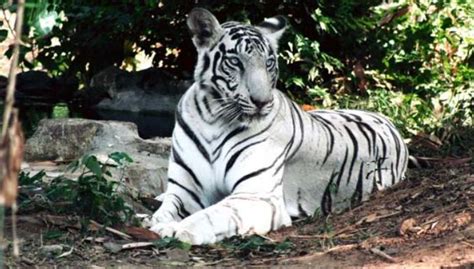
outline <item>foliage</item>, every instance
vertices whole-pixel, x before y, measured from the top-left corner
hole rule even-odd
[[[41,199],[45,208],[56,212],[72,214],[73,213],[109,225],[131,221],[134,215],[133,211],[125,202],[122,197],[118,194],[117,189],[118,182],[111,179],[112,175],[110,171],[109,167],[122,167],[133,160],[125,153],[119,152],[115,152],[108,155],[109,159],[103,163],[98,160],[94,155],[87,155],[72,163],[68,168],[70,172],[81,171],[80,175],[75,180],[62,176],[55,178],[50,182],[45,182],[43,179],[45,172],[40,172],[33,176],[23,172],[20,175],[19,183],[23,187],[40,187],[44,188],[44,194]],[[38,201],[30,198],[24,198],[20,203],[20,209],[25,208]]]
[[[270,252],[281,253],[290,250],[294,247],[290,241],[286,240],[278,243],[270,242],[264,238],[258,235],[253,235],[245,238],[239,237],[233,237],[229,239],[224,240],[222,243],[224,246],[240,253],[240,255],[247,255],[252,252]]]
[[[190,250],[192,246],[191,244],[184,242],[181,241],[173,237],[164,237],[154,242],[154,245],[158,248],[162,249],[167,248],[176,248],[184,250]]]
[[[310,1],[288,0],[276,4],[272,1],[249,1],[233,0],[224,2],[215,0],[183,1],[97,1],[93,0],[61,1],[32,0],[28,6],[26,32],[23,55],[30,50],[38,51],[32,61],[22,57],[24,66],[42,66],[54,75],[78,76],[85,85],[95,73],[111,65],[136,67],[134,56],[141,52],[153,57],[154,65],[180,77],[192,74],[195,58],[195,53],[185,23],[185,15],[195,5],[209,8],[220,21],[235,20],[257,23],[276,14],[282,14],[288,18],[290,26],[280,45],[280,80],[279,87],[300,103],[312,103],[324,108],[362,108],[380,112],[390,117],[407,138],[421,132],[438,135],[443,140],[449,140],[460,126],[472,126],[474,90],[473,52],[474,42],[474,7],[466,0],[418,0],[378,1],[330,0]]]
[[[407,138],[421,132],[439,135],[442,140],[447,140],[461,126],[472,126],[474,91],[473,51],[474,47],[474,26],[473,7],[465,1],[398,1],[390,5],[382,5],[366,2],[341,1],[337,5],[341,11],[336,18],[327,7],[314,12],[316,28],[322,31],[322,37],[314,39],[304,38],[297,34],[282,55],[291,70],[299,67],[285,79],[287,86],[302,90],[306,99],[310,98],[322,107],[335,108],[353,108],[373,110],[384,114],[391,118]],[[320,48],[326,43],[335,48]],[[365,13],[357,13],[361,8]],[[333,46],[332,40],[339,45]]]

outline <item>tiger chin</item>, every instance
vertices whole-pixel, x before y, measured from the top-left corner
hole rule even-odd
[[[255,26],[232,22],[221,23],[207,10],[195,7],[188,16],[187,21],[198,56],[194,76],[195,82],[183,96],[178,105],[169,163],[167,191],[156,198],[162,201],[162,205],[153,215],[150,229],[162,236],[171,236],[192,244],[210,244],[234,235],[263,234],[281,227],[291,225],[292,219],[311,216],[316,212],[327,214],[353,207],[370,197],[371,193],[397,183],[404,178],[408,159],[408,151],[399,133],[391,122],[381,115],[365,111],[349,110],[319,110],[306,112],[275,88],[278,76],[278,41],[286,27],[286,20],[280,16],[267,19],[259,25]]]

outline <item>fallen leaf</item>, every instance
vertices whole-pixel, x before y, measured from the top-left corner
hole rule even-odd
[[[403,236],[403,235],[407,235],[409,232],[413,232],[413,231],[415,228],[417,223],[415,219],[411,218],[407,219],[405,219],[401,224],[399,230],[399,234]]]
[[[303,104],[302,106],[301,104],[301,108],[305,111],[309,111],[318,109],[314,106],[309,104]]]
[[[471,217],[470,213],[466,212],[465,212],[457,214],[454,218],[458,226],[463,226],[470,223],[471,221]]]
[[[156,240],[161,239],[159,235],[147,229],[139,227],[128,226],[124,226],[126,227],[121,228],[122,231],[136,239],[141,240]]]

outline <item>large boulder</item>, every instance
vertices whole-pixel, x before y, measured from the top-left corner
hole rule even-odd
[[[102,109],[135,112],[162,113],[173,115],[177,104],[180,98],[193,81],[187,80],[177,80],[160,69],[152,68],[136,72],[127,72],[114,67],[110,67],[97,74],[91,81],[89,88],[86,90],[86,94],[97,96],[94,92],[103,97],[106,92],[106,98],[102,99],[95,104],[96,108]]]
[[[73,95],[77,90],[79,85],[79,82],[77,78],[68,76],[54,77],[50,77],[45,71],[28,71],[17,74],[16,96],[18,100],[27,100],[29,101],[36,100],[49,102],[68,101],[72,99]]]
[[[46,119],[41,121],[34,135],[27,140],[25,148],[25,162],[53,161],[70,162],[86,154],[93,154],[104,160],[109,153],[116,152],[125,152],[133,159],[133,163],[126,166],[124,171],[113,171],[113,173],[123,177],[127,186],[127,192],[133,196],[150,197],[157,195],[163,192],[165,188],[169,152],[171,143],[169,138],[158,138],[151,140],[145,140],[139,137],[136,126],[132,123],[112,121],[101,121],[81,119]]]

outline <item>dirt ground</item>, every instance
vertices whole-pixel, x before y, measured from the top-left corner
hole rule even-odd
[[[448,162],[448,167],[438,163],[435,168],[410,169],[407,180],[388,190],[378,193],[370,200],[358,207],[337,215],[296,221],[293,226],[262,236],[255,236],[245,239],[234,238],[212,246],[188,248],[176,245],[153,243],[153,237],[141,230],[135,234],[132,229],[116,228],[126,233],[122,235],[96,227],[97,232],[83,230],[76,216],[55,216],[45,212],[19,216],[18,226],[20,253],[18,258],[12,257],[13,245],[11,241],[11,221],[6,220],[6,235],[5,263],[7,267],[65,266],[98,268],[103,267],[182,267],[195,266],[220,267],[224,266],[330,268],[362,267],[369,268],[474,268],[474,164],[472,160],[467,162]]]

